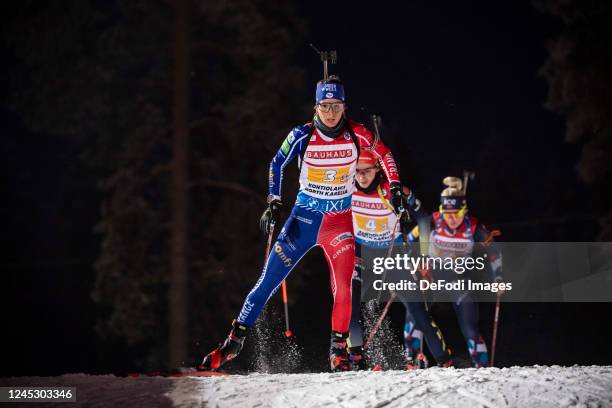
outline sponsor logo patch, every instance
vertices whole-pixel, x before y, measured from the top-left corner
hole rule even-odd
[[[312,220],[304,217],[298,216],[296,216],[296,219],[304,223],[311,225],[313,222]]]
[[[362,216],[358,214],[354,214],[355,220],[359,228],[359,229],[369,231],[375,233],[381,233],[389,230],[388,219],[387,217],[380,217],[382,218],[374,217],[368,217]]]
[[[278,255],[282,261],[285,266],[288,267],[292,266],[292,259],[286,255],[283,251],[282,247],[278,244],[276,244],[274,248],[274,250]]]
[[[290,142],[288,142],[289,137],[282,143],[281,148],[281,152],[282,150],[283,154],[287,155],[289,151],[291,146],[290,147]]]
[[[348,251],[353,251],[353,244],[348,244],[341,247],[341,248],[336,251],[332,257],[334,259],[335,259],[342,254]]]
[[[330,243],[331,246],[336,247],[340,242],[345,240],[352,239],[353,237],[353,235],[349,232],[345,232],[336,236]]]
[[[346,158],[350,158],[353,154],[353,149],[340,149],[342,150],[318,151],[312,151],[310,150],[306,152],[306,158],[313,159],[331,159]]]
[[[375,210],[383,210],[387,209],[387,208],[384,203],[380,202],[375,202],[363,201],[356,199],[358,198],[353,198],[352,202],[352,206],[358,208],[370,209]]]
[[[317,199],[313,198],[309,198],[307,202],[308,207],[313,208],[317,208],[319,203]]]
[[[336,84],[330,83],[328,83],[324,85],[323,84],[322,89],[324,91],[336,91]]]
[[[317,183],[340,184],[346,184],[349,178],[349,167],[333,168],[334,169],[324,168],[318,168],[308,167],[308,173],[307,177],[309,182]]]

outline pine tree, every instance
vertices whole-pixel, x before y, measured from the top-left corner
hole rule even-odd
[[[68,0],[61,6],[25,0],[10,11],[13,18],[3,29],[17,59],[11,70],[11,106],[31,129],[64,135],[80,146],[82,166],[95,171],[104,195],[100,220],[95,229],[101,239],[100,252],[95,264],[96,282],[92,297],[102,310],[97,331],[107,339],[120,339],[135,350],[134,366],[158,367],[168,360],[168,310],[171,262],[170,240],[173,223],[171,197],[174,122],[173,118],[175,22],[172,1],[119,0],[105,2]],[[304,30],[290,3],[273,0],[232,0],[222,1],[190,2],[192,12],[190,90],[191,94],[189,166],[186,177],[189,189],[186,260],[189,286],[190,351],[194,357],[224,334],[242,299],[261,271],[263,240],[257,230],[257,222],[265,203],[268,162],[292,126],[309,118],[301,70],[292,64],[291,50]],[[200,347],[194,344],[200,338],[211,339]]]
[[[598,239],[607,241],[612,239],[612,194],[609,188],[609,181],[612,176],[612,57],[612,3],[604,0],[577,1],[572,0],[537,0],[533,2],[537,8],[560,19],[562,23],[561,35],[550,44],[548,59],[542,68],[541,73],[546,79],[549,85],[547,104],[548,108],[567,117],[565,138],[567,142],[581,144],[582,150],[577,169],[581,179],[593,188],[599,198],[599,210],[608,213],[601,220],[602,227]]]

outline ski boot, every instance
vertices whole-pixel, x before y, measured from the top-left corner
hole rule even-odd
[[[362,346],[357,346],[355,347],[350,347],[348,351],[349,351],[349,359],[351,363],[351,368],[353,371],[366,370],[367,366]]]
[[[437,367],[444,368],[449,368],[454,366],[453,359],[452,361],[450,349],[448,349],[445,354],[441,356],[436,358],[437,366]]]
[[[472,367],[477,368],[483,368],[489,366],[489,359],[487,347],[482,336],[480,336],[476,342],[472,339],[468,340],[468,349],[471,359]]]
[[[329,358],[331,371],[351,371],[351,362],[348,354],[346,349],[347,347],[346,340],[348,337],[348,333],[341,333],[333,331],[332,332],[330,348],[330,354]]]
[[[425,355],[421,352],[417,352],[416,355],[406,355],[407,364],[405,366],[405,370],[425,369],[428,368],[429,363]]]
[[[235,320],[232,323],[232,329],[228,336],[222,344],[206,356],[204,358],[201,364],[197,366],[198,370],[205,371],[214,371],[220,368],[225,364],[235,358],[239,354],[242,349],[247,331],[247,327],[242,325]]]

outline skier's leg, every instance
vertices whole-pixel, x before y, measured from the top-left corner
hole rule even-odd
[[[349,370],[350,366],[346,349],[346,344],[351,316],[351,281],[354,263],[354,239],[352,233],[352,217],[351,212],[345,213],[334,213],[325,215],[321,224],[317,244],[323,249],[330,271],[330,280],[334,303],[332,313],[332,339],[330,349],[330,362],[332,370]]]
[[[404,351],[407,363],[406,369],[421,368],[425,368],[426,362],[424,358],[424,354],[422,352],[423,336],[423,332],[416,327],[418,327],[417,322],[412,312],[409,302],[403,302],[405,309],[405,320],[403,333],[404,347]]]
[[[255,322],[263,307],[271,296],[277,291],[283,281],[301,258],[314,244],[321,217],[304,226],[304,217],[297,217],[297,207],[294,207],[291,215],[287,221],[273,247],[258,281],[248,295],[238,317],[233,323],[233,327],[224,343],[205,357],[198,368],[206,370],[216,370],[229,361],[236,357],[241,350],[249,327]]]
[[[423,353],[424,328],[429,327],[429,316],[425,310],[422,302],[420,304],[414,301],[416,296],[414,293],[407,293],[400,291],[396,292],[405,309],[405,316],[403,334],[404,351],[407,362],[406,369],[421,368],[427,367],[427,362]],[[393,281],[399,281],[400,275],[394,277]]]
[[[351,317],[349,329],[349,337],[348,341],[349,349],[349,357],[354,366],[353,369],[366,369],[366,363],[363,348],[363,332],[361,320],[361,288],[362,282],[361,278],[362,272],[362,267],[360,258],[356,256],[352,280],[352,300]]]
[[[312,222],[308,224],[304,222],[305,218],[300,213],[306,210],[294,207],[291,215],[287,221],[272,249],[261,274],[257,282],[247,296],[236,321],[248,327],[252,326],[270,297],[278,290],[282,282],[305,254],[315,243],[317,227],[322,215],[312,213]]]
[[[323,249],[330,271],[330,280],[334,303],[332,313],[332,330],[343,334],[348,332],[351,314],[351,280],[354,267],[354,241],[352,233],[352,223],[351,212],[340,214],[333,213],[325,215],[322,222],[317,243]]]
[[[414,358],[415,355],[421,351],[423,339],[423,332],[417,328],[416,320],[411,310],[409,302],[403,302],[405,309],[405,321],[403,333],[404,347],[405,353],[407,358]]]
[[[356,261],[354,268],[352,279],[352,285],[351,318],[349,328],[350,335],[349,338],[349,343],[350,347],[363,346],[363,332],[361,322],[361,286],[362,282],[361,277],[361,265]]]
[[[472,360],[472,364],[476,367],[487,367],[489,359],[486,343],[479,333],[478,326],[478,303],[474,303],[469,294],[465,292],[452,303],[455,310],[460,328],[467,343],[469,353]]]
[[[406,302],[404,305],[406,309],[406,318],[405,322],[404,335],[407,357],[416,357],[423,352],[423,338],[439,366],[440,365],[444,366],[450,361],[450,353],[442,335],[441,331],[431,316],[425,308],[423,302]],[[410,346],[412,353],[408,351]]]

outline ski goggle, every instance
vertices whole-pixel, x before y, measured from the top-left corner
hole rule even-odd
[[[334,113],[338,113],[343,111],[345,106],[344,103],[340,102],[335,102],[333,103],[321,103],[317,104],[318,109],[323,112],[327,113],[331,111]]]
[[[439,212],[444,215],[449,214],[454,214],[456,218],[459,218],[465,215],[465,213],[467,210],[467,205],[462,206],[460,210],[456,212],[452,212],[444,209],[442,205],[440,205],[439,208]]]

